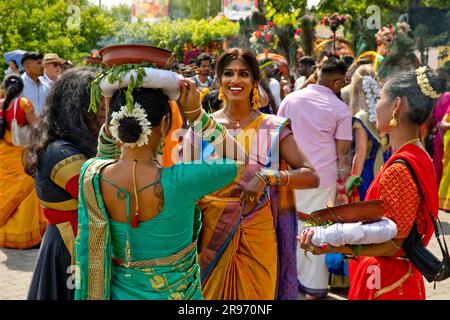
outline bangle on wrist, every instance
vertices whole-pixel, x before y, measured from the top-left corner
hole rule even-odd
[[[259,173],[260,173],[262,177],[266,180],[268,185],[275,186],[280,186],[281,184],[280,174],[279,171],[270,169],[260,169]]]
[[[184,115],[185,114],[192,114],[197,112],[201,110],[202,108],[200,105],[199,107],[193,110],[187,111],[185,111],[183,110]]]
[[[256,172],[256,176],[267,186],[268,184],[265,178],[258,172]]]
[[[286,174],[287,180],[285,184],[282,186],[288,186],[290,181],[290,175],[288,170],[284,170],[282,171]]]

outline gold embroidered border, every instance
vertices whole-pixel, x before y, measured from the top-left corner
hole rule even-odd
[[[78,201],[74,199],[67,200],[62,202],[54,202],[56,203],[51,202],[47,202],[39,199],[40,204],[45,208],[57,210],[62,211],[67,211],[78,210]]]
[[[194,249],[196,248],[197,244],[197,240],[196,240],[188,246],[176,253],[170,256],[141,261],[129,262],[129,268],[147,267],[147,266],[151,267],[156,266],[162,266],[175,263],[184,258]],[[127,268],[126,263],[119,263],[119,267]]]
[[[403,284],[412,274],[412,267],[410,262],[408,271],[404,276],[394,283],[384,288],[379,290],[375,293],[374,298],[376,298],[382,295],[395,289]]]
[[[79,174],[81,168],[83,164],[87,159],[85,155],[81,154],[77,154],[64,159],[57,163],[52,169],[50,178],[58,185],[64,187],[68,180],[69,180],[77,174]]]
[[[62,223],[56,224],[56,226],[60,232],[62,238],[68,251],[69,251],[71,258],[71,264],[73,267],[74,263],[74,253],[75,239],[71,223],[69,222],[64,222]]]
[[[94,186],[94,175],[99,172],[102,167],[113,160],[106,161],[94,161],[86,170],[83,178],[84,194],[89,222],[89,232],[88,257],[89,261],[88,274],[88,300],[103,300],[104,298],[105,287],[104,260],[104,245],[107,229],[107,221],[97,203],[96,194]]]

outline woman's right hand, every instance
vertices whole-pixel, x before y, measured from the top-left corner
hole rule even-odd
[[[191,121],[195,120],[198,116],[200,112],[200,93],[197,88],[196,84],[192,79],[184,79],[180,80],[180,84],[181,92],[179,100],[181,108],[185,115],[187,120]],[[198,112],[191,113],[191,111],[197,110],[195,109],[199,109]]]

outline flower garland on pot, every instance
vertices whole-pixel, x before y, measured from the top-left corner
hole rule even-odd
[[[251,36],[249,40],[252,47],[258,54],[265,49],[276,49],[279,41],[278,37],[275,32],[275,25],[270,20],[267,24],[259,26],[258,30],[254,31]]]

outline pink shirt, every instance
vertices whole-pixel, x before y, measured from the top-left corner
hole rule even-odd
[[[299,146],[314,166],[320,177],[320,188],[328,187],[336,183],[337,179],[337,165],[336,140],[352,140],[352,115],[348,106],[335,95],[332,90],[324,86],[311,84],[307,88],[291,93],[282,101],[278,114],[291,120],[293,133],[296,140]]]

